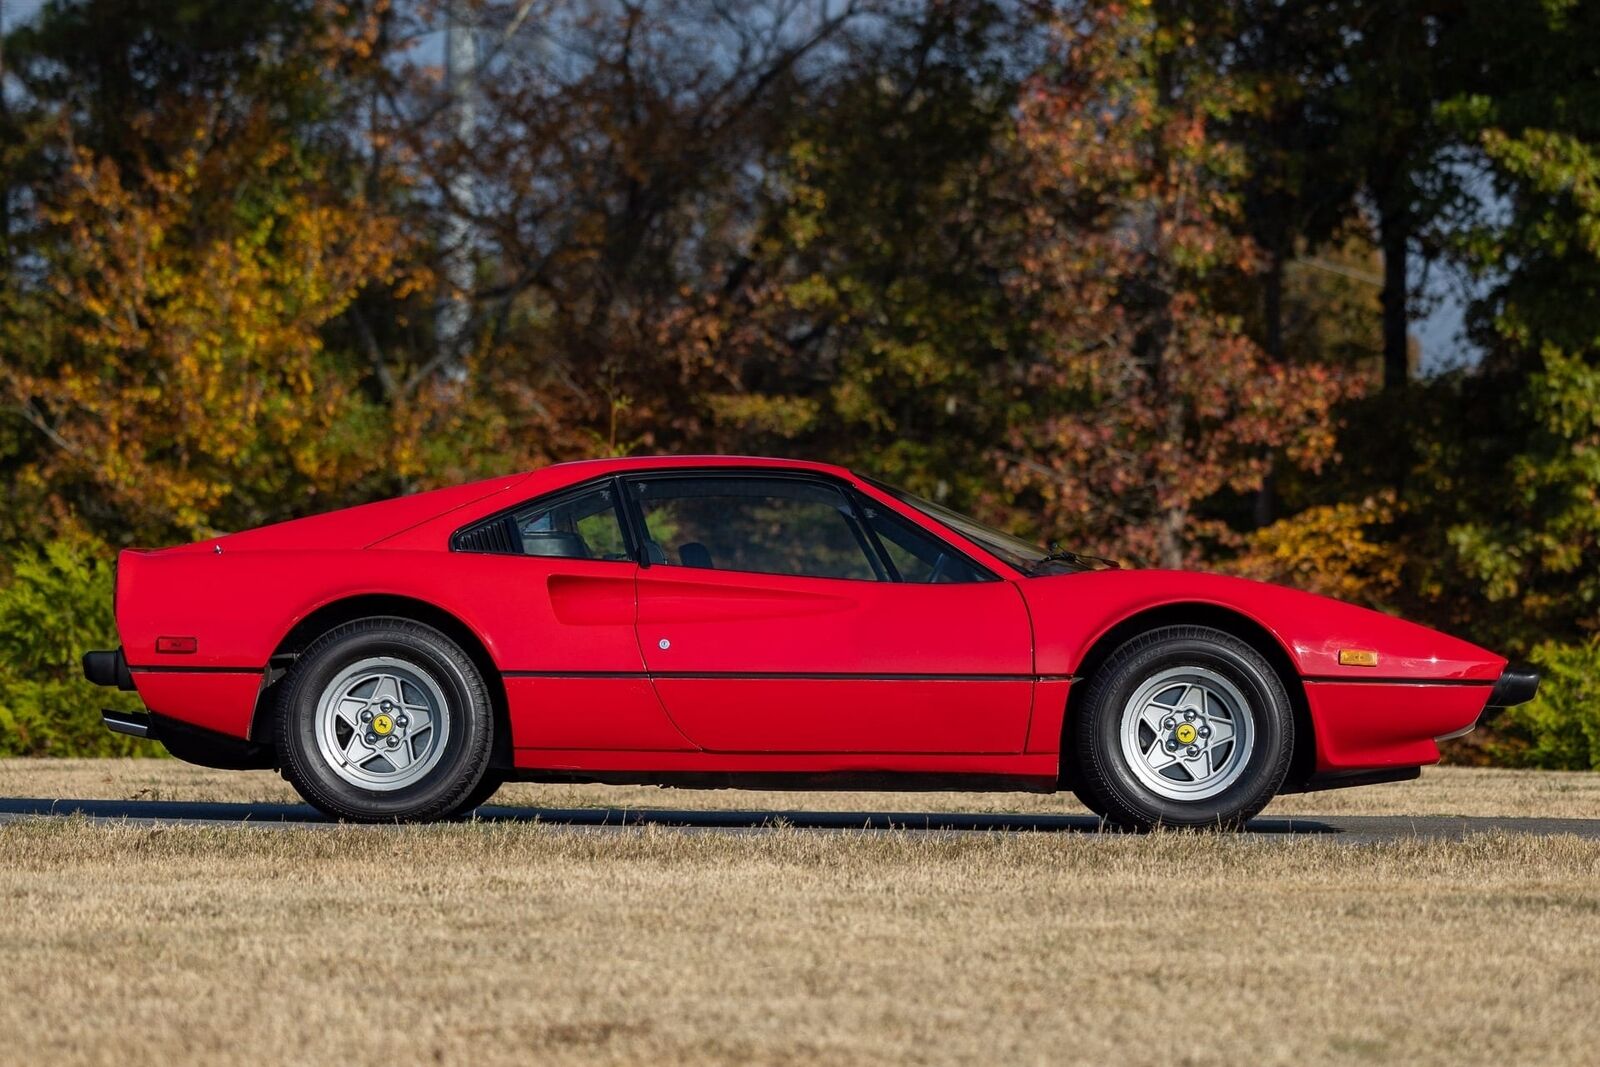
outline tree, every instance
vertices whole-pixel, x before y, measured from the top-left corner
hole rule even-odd
[[[1027,325],[1014,315],[1009,292],[994,265],[1021,227],[1017,207],[1004,196],[993,148],[1010,130],[1019,68],[1037,46],[1038,22],[998,4],[976,0],[915,10],[896,18],[870,40],[855,40],[852,62],[806,98],[764,169],[760,215],[733,257],[697,290],[667,336],[685,366],[721,367],[721,377],[704,376],[692,402],[704,412],[702,436],[720,448],[757,451],[792,450],[855,464],[957,503],[994,510],[992,457],[973,444],[1001,434],[1011,391],[997,368],[1026,347]]]
[[[1198,558],[1205,539],[1227,538],[1228,532],[1203,507],[1226,489],[1241,494],[1259,488],[1268,448],[1284,448],[1292,462],[1315,467],[1333,454],[1332,403],[1356,388],[1354,377],[1324,364],[1274,365],[1220,304],[1219,293],[1261,269],[1260,253],[1241,231],[1239,188],[1245,165],[1237,149],[1213,136],[1212,126],[1242,105],[1239,95],[1200,64],[1185,63],[1193,28],[1180,16],[1166,22],[1150,3],[1102,5],[1059,25],[1057,65],[1027,85],[1017,143],[1018,196],[1027,206],[1030,234],[1013,285],[1034,311],[1040,354],[1019,370],[1025,393],[1002,460],[1009,488],[1042,507],[1047,529],[1097,550],[1179,566]]]
[[[70,36],[81,12],[63,4],[47,10],[23,59],[38,70],[23,80],[44,95],[32,97],[35,174],[23,267],[11,270],[0,293],[8,314],[0,322],[0,397],[18,429],[0,459],[13,509],[1,520],[67,530],[84,523],[114,539],[170,540],[287,517],[321,498],[342,503],[362,483],[393,484],[391,414],[373,404],[361,388],[360,361],[328,348],[323,331],[369,286],[401,292],[416,282],[400,265],[412,238],[399,219],[345,183],[339,142],[320,143],[309,131],[327,115],[315,107],[295,111],[285,103],[370,49],[373,23],[332,13],[323,22],[284,30],[270,62],[242,53],[254,36],[245,34],[210,67],[173,77],[171,94],[136,93],[119,127],[98,119],[110,101],[52,72],[63,62],[102,57],[108,42],[87,46]],[[127,76],[143,87],[177,61],[160,47],[122,43],[145,67]],[[183,39],[184,15],[173,33],[146,32],[144,42]],[[397,423],[400,439],[411,437],[417,418]],[[252,87],[266,83],[275,91],[252,96]]]
[[[805,88],[823,77],[824,61],[874,0],[800,6],[782,0],[740,5],[698,0],[663,3],[471,5],[482,39],[474,128],[464,138],[435,71],[428,65],[399,65],[385,88],[383,133],[420,178],[417,209],[428,212],[434,233],[465,221],[477,256],[472,291],[462,294],[471,312],[472,354],[523,390],[556,454],[673,446],[697,436],[703,426],[684,388],[686,377],[726,370],[680,362],[687,353],[662,344],[689,307],[688,295],[715,284],[749,230],[761,166]],[[395,32],[414,37],[425,30],[438,5],[420,5]],[[453,256],[453,246],[434,246],[434,258]],[[456,193],[466,185],[475,190],[470,204]]]
[[[1457,387],[1465,400],[1424,470],[1437,494],[1436,527],[1448,531],[1449,559],[1464,569],[1474,595],[1518,605],[1518,612],[1495,614],[1516,625],[1509,637],[1524,648],[1545,634],[1573,643],[1600,630],[1600,310],[1600,85],[1592,59],[1600,34],[1600,10],[1584,4],[1483,4],[1473,7],[1471,26],[1480,62],[1474,88],[1453,100],[1443,116],[1481,149],[1501,211],[1459,231],[1455,249],[1491,286],[1472,311],[1476,336],[1486,349],[1484,368]]]

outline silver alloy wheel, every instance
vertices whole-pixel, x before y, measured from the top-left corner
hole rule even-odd
[[[1120,730],[1122,753],[1129,767],[1142,784],[1163,798],[1178,801],[1196,801],[1213,797],[1227,789],[1243,774],[1254,748],[1255,728],[1248,701],[1236,686],[1217,672],[1201,667],[1171,667],[1146,679],[1124,706]]]
[[[346,667],[328,683],[318,701],[314,726],[319,753],[331,769],[344,780],[366,790],[393,792],[425,778],[443,756],[449,732],[448,703],[441,687],[429,674],[410,662],[390,657],[367,657]]]

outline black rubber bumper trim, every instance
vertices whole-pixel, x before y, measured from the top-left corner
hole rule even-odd
[[[89,681],[97,685],[117,688],[124,691],[134,691],[136,687],[123,651],[120,647],[114,651],[102,650],[86,651],[82,658],[83,673]]]
[[[1490,708],[1504,708],[1523,704],[1533,699],[1537,692],[1541,676],[1536,668],[1528,664],[1511,664],[1506,667],[1494,687],[1486,704]]]

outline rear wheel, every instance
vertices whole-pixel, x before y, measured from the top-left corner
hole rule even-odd
[[[449,816],[474,794],[487,774],[494,722],[484,683],[472,661],[451,639],[429,626],[399,618],[373,618],[344,624],[315,641],[297,660],[284,680],[279,708],[277,744],[284,774],[308,802],[333,817],[362,822],[427,820]]]
[[[1155,827],[1237,827],[1264,808],[1285,780],[1293,750],[1293,712],[1282,681],[1264,657],[1245,641],[1223,631],[1197,626],[1172,626],[1153,630],[1120,646],[1089,681],[1072,739],[1075,791],[1088,806],[1115,825],[1139,830]]]

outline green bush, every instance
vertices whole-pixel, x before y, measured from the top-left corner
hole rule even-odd
[[[160,746],[108,732],[100,722],[100,708],[108,706],[138,707],[136,696],[98,688],[82,677],[79,657],[86,648],[115,648],[118,643],[112,612],[113,574],[110,550],[95,542],[79,539],[51,541],[40,548],[25,548],[8,559],[9,576],[0,580],[0,755],[63,756],[155,755]]]
[[[1545,769],[1600,770],[1600,637],[1583,644],[1564,644],[1548,642],[1535,648],[1530,658],[1541,668],[1542,678],[1537,699],[1507,711],[1500,727],[1518,743],[1506,746],[1501,754],[1508,762]]]

